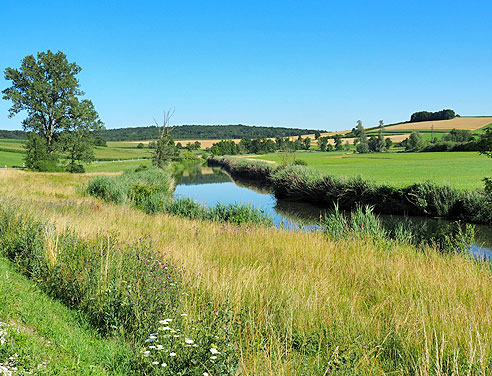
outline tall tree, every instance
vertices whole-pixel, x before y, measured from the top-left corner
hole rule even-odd
[[[356,142],[356,148],[357,152],[362,153],[367,153],[369,152],[369,148],[367,136],[361,120],[357,120],[357,125],[355,129],[356,137],[354,141]]]
[[[36,141],[27,143],[27,153],[26,162],[30,168],[30,162],[35,162],[31,157],[35,156],[57,161],[57,152],[63,151],[63,146],[60,141],[69,139],[66,137],[60,137],[63,132],[72,132],[81,127],[88,133],[102,128],[102,124],[91,102],[86,100],[80,101],[79,97],[84,94],[79,88],[79,82],[76,76],[82,69],[76,64],[68,62],[65,54],[59,51],[55,54],[49,50],[45,52],[38,52],[36,59],[32,54],[23,58],[20,69],[6,68],[4,75],[6,80],[11,81],[12,85],[3,91],[3,99],[12,101],[12,105],[9,110],[9,117],[13,117],[21,111],[27,111],[27,118],[23,120],[24,130],[32,133],[31,139]],[[84,148],[90,148],[90,143],[86,143]],[[34,147],[38,147],[38,151],[29,150]],[[83,119],[78,118],[83,115]]]

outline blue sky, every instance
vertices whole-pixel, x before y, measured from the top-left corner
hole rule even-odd
[[[360,118],[366,126],[375,125],[381,118],[387,124],[408,119],[413,111],[452,108],[462,115],[492,115],[492,5],[491,1],[290,1],[123,1],[102,0],[98,1],[11,1],[3,4],[0,13],[0,68],[19,67],[24,56],[49,49],[62,51],[84,69],[79,75],[81,87],[93,102],[107,128],[150,125],[154,117],[160,121],[163,109],[176,108],[171,124],[235,124],[264,125],[336,130],[352,128]],[[8,120],[9,101],[0,100],[0,129],[21,129],[22,113]],[[0,81],[1,90],[9,85],[1,75]]]

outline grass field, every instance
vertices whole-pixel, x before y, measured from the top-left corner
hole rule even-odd
[[[378,182],[401,186],[423,181],[429,180],[439,184],[449,184],[456,187],[466,189],[475,189],[483,186],[482,179],[486,176],[492,175],[492,160],[475,152],[446,152],[424,153],[391,153],[369,154],[346,154],[342,152],[332,152],[328,153],[316,152],[297,152],[297,159],[303,160],[315,169],[323,172],[340,176],[354,176],[358,175]],[[260,156],[248,156],[248,158],[267,160],[282,163],[282,154],[268,154]]]
[[[132,159],[151,158],[152,152],[148,147],[141,149],[137,148],[138,143],[126,142],[108,142],[106,147],[95,147],[94,151],[96,160],[125,160]],[[6,164],[8,167],[17,166],[22,166],[24,157],[24,153],[19,153],[24,151],[24,140],[12,140],[2,139],[0,142],[0,167],[4,167]]]
[[[334,374],[383,375],[488,375],[492,370],[492,287],[490,283],[491,267],[456,254],[442,255],[430,249],[419,250],[409,246],[355,238],[333,241],[321,234],[305,233],[266,228],[245,228],[203,221],[187,220],[160,214],[149,216],[140,211],[77,195],[75,186],[91,178],[87,175],[50,174],[15,171],[0,171],[0,191],[4,197],[22,198],[19,211],[56,224],[56,229],[72,228],[87,239],[108,231],[117,233],[122,243],[144,238],[151,239],[157,257],[170,254],[178,265],[183,265],[189,294],[203,294],[212,306],[222,306],[226,302],[234,316],[230,323],[231,340],[237,347],[240,373],[247,375],[323,375]],[[196,313],[200,312],[200,306],[190,307]]]
[[[24,154],[20,153],[11,152],[5,151],[0,151],[0,167],[5,167],[5,166],[9,167],[16,166],[22,166],[24,161]]]

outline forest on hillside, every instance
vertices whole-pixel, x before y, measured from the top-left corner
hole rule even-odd
[[[172,128],[171,135],[175,140],[198,139],[239,139],[243,138],[274,137],[285,137],[312,134],[318,131],[312,130],[293,128],[272,127],[260,126],[249,126],[238,124],[240,125],[188,125],[176,126]],[[109,129],[99,132],[100,137],[107,141],[133,141],[154,139],[158,138],[158,127],[154,126],[138,127],[114,129]]]

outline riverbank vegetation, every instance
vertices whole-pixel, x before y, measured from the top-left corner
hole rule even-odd
[[[310,202],[330,207],[336,204],[343,210],[352,210],[359,206],[372,206],[377,213],[409,215],[438,217],[461,220],[476,223],[492,223],[492,199],[484,190],[468,191],[459,190],[448,185],[439,185],[429,182],[415,183],[405,187],[397,187],[386,184],[377,184],[359,177],[347,178],[324,174],[305,166],[279,165],[269,165],[265,162],[226,157],[209,159],[209,165],[222,167],[233,176],[245,177],[250,171],[250,178],[255,178],[269,184],[276,198],[289,200]]]
[[[0,190],[5,198],[2,205],[3,225],[10,223],[6,244],[18,250],[18,263],[30,274],[30,265],[39,265],[40,287],[57,295],[68,304],[78,304],[68,297],[94,296],[93,300],[78,300],[99,318],[110,321],[108,336],[120,331],[130,334],[123,324],[134,320],[114,320],[137,309],[132,305],[118,304],[118,299],[129,299],[126,293],[129,282],[142,299],[139,304],[149,312],[148,329],[151,330],[153,307],[159,306],[159,290],[154,290],[153,265],[167,263],[178,266],[174,280],[178,283],[178,296],[175,317],[158,317],[164,324],[155,323],[156,332],[142,330],[131,346],[140,356],[135,364],[147,373],[164,372],[161,364],[193,364],[186,342],[173,344],[184,351],[165,351],[158,355],[158,345],[168,346],[162,328],[168,327],[195,343],[200,337],[191,328],[213,335],[207,354],[201,353],[199,364],[215,364],[208,374],[225,374],[236,367],[238,372],[254,375],[327,374],[349,374],[372,375],[387,373],[432,375],[455,374],[485,375],[491,372],[492,346],[490,265],[453,253],[444,255],[428,247],[417,248],[398,242],[356,236],[335,240],[320,233],[304,233],[265,227],[238,227],[230,224],[186,219],[159,213],[151,215],[127,206],[117,205],[77,194],[75,187],[92,179],[91,175],[45,174],[16,171],[0,171]],[[43,280],[43,273],[61,282],[55,283]],[[137,259],[154,257],[147,266]],[[132,283],[141,279],[150,290]],[[38,256],[31,259],[29,253],[20,251],[29,250]],[[27,247],[29,238],[34,241],[35,247]],[[172,303],[164,308],[173,313]],[[5,204],[16,209],[8,212]],[[221,354],[211,354],[212,347]],[[66,292],[83,291],[83,295]],[[194,325],[199,319],[203,326]],[[115,314],[100,315],[104,311]]]
[[[123,174],[118,176],[101,176],[93,178],[82,189],[86,194],[117,204],[131,205],[149,214],[161,212],[181,217],[202,220],[209,220],[219,222],[227,222],[239,225],[247,224],[252,225],[265,225],[269,226],[273,224],[272,219],[262,211],[246,205],[236,204],[224,205],[219,203],[213,207],[206,207],[188,198],[176,198],[171,197],[171,191],[174,186],[174,181],[169,168],[164,170],[153,167],[142,166],[133,171],[127,171]]]

